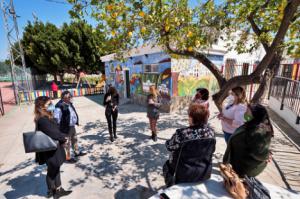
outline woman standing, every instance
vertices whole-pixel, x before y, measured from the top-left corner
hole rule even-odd
[[[41,131],[53,139],[59,141],[59,143],[56,150],[36,153],[36,162],[40,164],[40,165],[45,164],[47,165],[47,171],[46,182],[48,187],[48,191],[47,196],[49,197],[58,198],[62,196],[68,195],[73,191],[66,191],[61,187],[60,168],[63,163],[66,159],[65,151],[63,145],[67,140],[67,139],[63,133],[61,133],[58,126],[53,118],[53,112],[55,108],[51,101],[49,97],[44,96],[38,97],[35,101],[35,107],[34,112],[35,118],[34,120],[36,124],[36,130]]]
[[[150,86],[150,93],[147,98],[147,117],[149,118],[150,128],[152,132],[152,136],[150,137],[154,140],[152,141],[157,141],[157,121],[159,118],[160,97],[160,96],[155,87],[156,86]]]
[[[267,111],[262,105],[256,104],[248,106],[247,111],[244,116],[246,123],[235,131],[235,132],[231,137],[228,143],[226,151],[223,158],[223,163],[230,163],[235,171],[241,178],[245,175],[252,177],[256,176],[262,172],[266,166],[269,160],[270,156],[270,150],[269,150],[271,139],[274,135],[273,128],[270,121]]]
[[[117,128],[116,123],[118,115],[119,96],[119,95],[117,91],[114,87],[110,86],[108,90],[104,97],[104,99],[103,103],[105,107],[105,115],[107,120],[110,137],[110,141],[113,142],[115,138],[117,140],[116,129]]]
[[[233,100],[234,101],[229,103],[224,107],[223,107],[222,111],[218,116],[218,117],[221,121],[222,129],[224,133],[224,137],[227,144],[230,137],[235,131],[237,128],[244,124],[244,113],[245,113],[247,109],[246,98],[245,90],[241,87],[236,87],[232,89],[230,96]]]

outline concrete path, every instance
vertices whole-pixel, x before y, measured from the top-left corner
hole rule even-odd
[[[65,198],[108,198],[128,198],[132,199],[147,198],[164,186],[162,174],[162,166],[169,156],[164,146],[165,140],[170,138],[176,129],[187,125],[187,114],[186,110],[177,113],[167,114],[162,114],[159,123],[159,138],[157,143],[149,139],[150,133],[148,129],[148,122],[144,107],[128,104],[120,105],[120,112],[118,120],[118,140],[112,144],[109,140],[106,121],[104,114],[104,108],[98,103],[102,101],[102,96],[94,96],[89,98],[83,97],[75,98],[75,105],[80,117],[80,125],[77,129],[80,145],[89,153],[85,156],[81,157],[79,162],[75,164],[64,164],[61,171],[63,187],[67,189],[72,189],[73,193],[69,196]],[[22,141],[22,132],[32,131],[34,129],[33,120],[33,106],[22,106],[14,109],[0,120],[0,198],[41,198],[45,196],[47,190],[45,182],[46,166],[39,166],[34,163],[34,154],[25,154]],[[217,132],[217,149],[214,156],[214,173],[218,173],[217,165],[222,159],[222,155],[226,147],[221,131],[220,122],[215,118],[209,121]],[[270,163],[267,168],[259,177],[260,180],[282,187],[286,187],[274,163]],[[217,114],[216,110],[211,102],[211,113],[212,117]]]

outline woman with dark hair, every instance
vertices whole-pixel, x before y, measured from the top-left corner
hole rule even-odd
[[[167,160],[163,167],[163,173],[165,180],[166,185],[169,186],[179,183],[194,182],[200,182],[204,180],[209,179],[212,171],[212,156],[215,150],[215,145],[216,143],[214,130],[209,127],[207,123],[208,119],[208,110],[205,106],[194,103],[190,105],[188,112],[189,127],[177,129],[175,133],[170,140],[167,140],[165,145],[166,145],[167,150],[171,152],[169,160]]]
[[[110,86],[108,90],[104,97],[103,105],[105,106],[105,115],[107,120],[109,133],[110,135],[110,141],[113,142],[115,138],[116,139],[117,139],[116,130],[117,126],[116,123],[118,115],[119,96],[119,95],[115,87]]]
[[[203,105],[208,109],[209,109],[209,101],[208,103],[209,95],[209,91],[205,88],[199,88],[197,89],[196,90],[196,94],[193,99],[192,101],[193,103],[197,103]]]
[[[245,90],[241,87],[236,87],[232,89],[229,98],[233,99],[227,105],[223,107],[222,111],[218,116],[218,117],[221,121],[222,128],[224,135],[224,137],[227,144],[230,137],[233,134],[237,128],[244,124],[244,114],[246,111],[247,107]]]
[[[230,163],[237,174],[241,177],[245,175],[252,177],[256,176],[262,172],[266,166],[269,159],[270,151],[269,147],[270,147],[271,138],[274,136],[273,128],[270,121],[267,111],[262,105],[258,104],[248,105],[247,112],[243,115],[246,122],[243,126],[239,127],[231,137],[228,143],[226,151],[223,158],[223,163]]]
[[[53,118],[53,112],[55,108],[51,101],[49,97],[44,96],[38,97],[35,101],[35,106],[34,113],[35,117],[34,120],[36,124],[36,130],[41,131],[53,139],[59,141],[59,143],[56,150],[36,153],[36,160],[40,165],[45,164],[47,165],[47,171],[46,182],[48,187],[48,191],[47,196],[48,197],[58,198],[62,196],[68,195],[73,191],[66,191],[61,187],[60,168],[64,161],[65,161],[66,157],[65,151],[63,145],[67,140],[66,135],[60,132],[59,128],[57,124]]]

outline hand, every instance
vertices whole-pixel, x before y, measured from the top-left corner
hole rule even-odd
[[[221,113],[220,112],[217,116],[218,119],[223,119],[223,114]]]
[[[272,156],[273,154],[270,150],[268,158],[266,161],[268,163],[270,163],[272,160]]]
[[[111,100],[111,96],[108,96],[106,100],[106,102],[110,101]]]

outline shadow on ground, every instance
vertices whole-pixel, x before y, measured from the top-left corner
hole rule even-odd
[[[45,177],[42,173],[42,171],[46,168],[43,166],[34,166],[32,170],[24,175],[20,175],[14,178],[8,178],[1,180],[1,184],[5,184],[10,186],[13,189],[8,191],[3,194],[5,198],[11,199],[20,198],[26,198],[29,196],[45,196],[47,191],[45,179]],[[13,168],[9,170],[0,173],[0,176],[4,176],[5,174],[14,173],[18,172],[35,164],[32,159],[29,159],[17,165]]]

